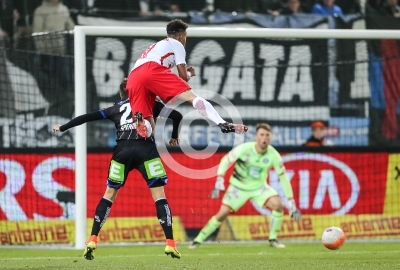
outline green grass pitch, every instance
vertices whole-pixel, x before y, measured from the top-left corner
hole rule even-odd
[[[48,249],[39,247],[35,248],[0,248],[0,269],[55,269],[59,270],[70,269],[152,269],[156,270],[165,269],[204,270],[224,269],[231,270],[281,269],[285,270],[292,269],[300,270],[321,269],[325,270],[332,269],[343,269],[347,270],[358,269],[400,269],[400,242],[346,243],[340,250],[332,251],[325,248],[320,243],[287,243],[285,249],[273,249],[266,244],[260,243],[230,244],[205,244],[195,250],[189,250],[186,243],[177,246],[182,254],[181,260],[168,258],[163,252],[164,247],[160,245],[116,246],[100,246],[96,252],[96,258],[92,261],[88,261],[83,258],[81,250],[67,249]]]

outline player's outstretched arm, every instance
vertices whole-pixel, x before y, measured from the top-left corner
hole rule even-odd
[[[99,111],[95,111],[97,112],[94,112],[82,115],[77,117],[73,119],[67,123],[63,125],[58,124],[53,127],[53,132],[57,132],[61,131],[61,132],[65,131],[69,129],[88,122],[104,119],[104,118],[103,114]]]

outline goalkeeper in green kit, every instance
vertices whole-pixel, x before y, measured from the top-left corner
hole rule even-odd
[[[223,198],[221,207],[218,213],[211,218],[189,247],[190,249],[194,249],[198,247],[215,231],[231,212],[236,212],[250,199],[259,206],[268,208],[272,210],[270,225],[269,243],[270,247],[279,248],[284,248],[285,246],[277,241],[277,237],[283,221],[284,210],[284,206],[281,199],[276,191],[267,184],[268,170],[273,167],[279,177],[281,183],[285,194],[288,200],[288,205],[289,215],[296,220],[300,220],[302,214],[297,210],[293,196],[291,184],[285,172],[285,169],[280,155],[274,147],[269,144],[271,140],[271,127],[267,124],[258,124],[256,130],[255,142],[248,142],[237,146],[221,159],[217,174],[218,174],[214,189],[212,191],[211,197],[214,199],[218,198],[220,191],[225,191],[224,180],[224,176],[229,167],[236,162],[232,176],[230,178],[230,184]]]

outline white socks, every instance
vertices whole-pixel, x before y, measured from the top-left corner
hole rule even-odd
[[[218,124],[227,122],[223,120],[218,113],[210,103],[203,98],[201,97],[196,97],[193,101],[192,105],[201,115],[208,118],[218,125]]]

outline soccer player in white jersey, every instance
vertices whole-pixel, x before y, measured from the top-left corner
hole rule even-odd
[[[154,123],[152,111],[156,96],[159,96],[163,101],[168,102],[175,97],[190,103],[202,115],[208,118],[218,125],[223,133],[227,133],[234,132],[240,134],[246,132],[248,128],[244,125],[228,123],[220,117],[218,113],[210,103],[201,97],[195,95],[191,90],[191,86],[187,83],[192,76],[195,76],[195,70],[191,67],[187,67],[186,62],[186,52],[184,47],[187,35],[186,30],[189,26],[181,20],[177,19],[170,21],[166,27],[167,33],[167,38],[153,44],[147,48],[136,62],[128,77],[127,89],[129,94],[130,102],[133,114],[139,112],[151,123],[154,131]],[[179,76],[174,73],[169,69],[177,65]]]
[[[292,186],[285,172],[285,169],[280,155],[274,147],[270,145],[271,137],[271,127],[267,124],[258,124],[255,138],[256,142],[250,142],[244,143],[236,147],[223,157],[218,168],[216,183],[211,195],[213,199],[218,198],[220,191],[225,191],[224,176],[230,166],[235,163],[234,171],[230,179],[230,184],[223,198],[219,212],[211,218],[192,243],[189,248],[193,249],[199,247],[220,225],[227,217],[229,213],[238,211],[248,200],[252,200],[256,204],[261,207],[266,207],[272,210],[272,214],[270,223],[269,246],[277,248],[284,248],[285,246],[277,241],[277,237],[283,221],[284,210],[284,206],[281,199],[275,190],[267,184],[268,170],[273,167],[276,172],[279,176],[285,195],[289,201],[289,214],[293,219],[298,220],[301,218],[301,212],[297,210],[293,196]]]

